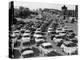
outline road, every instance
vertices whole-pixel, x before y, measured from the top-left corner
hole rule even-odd
[[[72,24],[70,23],[66,23],[64,24],[70,28],[68,29],[72,29],[78,36],[78,23],[77,22],[73,23]]]

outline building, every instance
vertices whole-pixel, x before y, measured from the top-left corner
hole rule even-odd
[[[78,18],[78,7],[79,6],[75,5],[75,10],[68,10],[66,6],[64,5],[62,8],[62,15],[69,17],[74,17]]]

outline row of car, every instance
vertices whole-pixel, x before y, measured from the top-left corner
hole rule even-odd
[[[72,29],[70,29],[66,26],[62,27],[59,27],[55,29],[57,30],[53,30],[53,28],[48,28],[48,33],[53,35],[50,36],[52,37],[51,40],[53,40],[57,46],[61,48],[62,50],[63,51],[69,55],[70,55],[79,49],[76,47],[78,47],[77,44],[78,43],[77,34],[75,33],[74,32]],[[73,43],[73,41],[74,41],[74,42]]]
[[[47,20],[40,22],[42,21],[35,22],[29,21],[31,22],[27,22],[23,24],[21,23],[16,26],[17,25],[14,25],[18,28],[10,32],[10,38],[11,36],[10,40],[12,49],[13,52],[17,51],[19,52],[17,52],[19,56],[18,57],[14,54],[16,53],[13,53],[13,57],[16,58],[24,57],[24,58],[28,57],[39,56],[41,54],[43,54],[45,56],[60,56],[63,55],[59,53],[55,50],[57,49],[54,49],[52,43],[51,44],[48,40],[47,42],[47,37],[48,35],[51,39],[56,45],[58,47],[63,50],[61,51],[69,55],[70,55],[76,51],[77,51],[77,42],[78,44],[77,40],[77,36],[74,32],[73,30],[69,29],[67,28],[69,27],[64,26],[60,26],[59,22],[52,21],[54,20],[52,19],[49,20]]]
[[[34,24],[31,26],[32,23],[28,22],[27,24],[22,24],[22,25],[20,24],[21,26],[18,25],[17,28],[18,26],[21,28],[17,29],[11,32],[10,35],[11,38],[10,40],[12,43],[11,44],[12,49],[15,49],[15,50],[23,50],[30,47],[30,46],[32,46],[32,44],[34,42],[34,45],[40,46],[40,45],[42,46],[43,45],[45,47],[45,46],[47,47],[48,46],[49,46],[47,43],[49,43],[46,41],[46,37],[45,36],[46,35],[44,31],[45,29],[42,28],[48,26],[51,23],[48,21],[48,22],[46,22],[40,26],[40,28],[38,26],[36,30],[34,27],[32,27]],[[28,55],[28,53],[30,54],[30,53],[33,53],[29,50],[30,52],[28,52],[28,50],[27,50],[20,54],[26,55],[27,54]],[[36,22],[36,27],[38,25],[38,22]],[[45,42],[48,45],[42,44],[43,43]],[[49,51],[46,48],[47,52]],[[28,26],[29,28],[25,27]],[[28,23],[30,23],[28,24]],[[39,31],[39,30],[41,30]],[[49,22],[49,23],[48,22]],[[30,24],[30,25],[29,25]],[[42,45],[41,44],[42,44]],[[40,48],[39,48],[40,49]],[[21,51],[20,52],[21,52]],[[15,57],[15,56],[14,57]]]

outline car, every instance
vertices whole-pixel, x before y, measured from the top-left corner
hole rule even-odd
[[[62,43],[67,45],[74,42],[71,41],[65,41]]]
[[[33,34],[39,34],[44,36],[45,35],[47,34],[43,32],[37,32]]]
[[[13,49],[13,57],[14,59],[22,57],[21,56],[21,54],[19,49]]]
[[[75,37],[77,35],[74,33],[69,33],[67,34],[68,38],[70,38],[71,39]]]
[[[70,17],[69,20],[70,18],[69,22],[72,23],[76,22],[76,18],[74,17]]]
[[[41,31],[41,28],[37,28],[36,31]]]
[[[44,55],[49,53],[53,51],[55,51],[55,50],[52,45],[52,44],[48,42],[46,42],[42,43],[39,47],[40,50],[43,54],[44,52]]]
[[[31,48],[25,48],[24,50],[23,48],[21,52],[23,57],[24,58],[34,57],[35,53],[34,52]]]
[[[57,28],[56,31],[57,32],[62,32],[62,29],[61,28]]]
[[[69,33],[73,33],[74,31],[71,29],[61,29],[64,31]]]
[[[62,32],[60,33],[59,34],[59,35],[64,37],[65,35],[66,37],[66,32]]]
[[[62,48],[62,51],[66,53],[67,55],[71,55],[73,53],[77,50],[78,50],[78,49],[77,45],[73,43],[69,43],[67,44],[63,43],[60,48]]]
[[[75,32],[71,29],[67,31],[70,33],[72,33]]]
[[[13,34],[12,32],[11,37],[11,42],[13,42],[14,43],[17,39],[17,37],[14,32]]]
[[[20,31],[19,30],[16,30],[12,32],[15,33],[16,36],[19,36],[20,35]]]
[[[34,37],[42,37],[42,35],[40,34],[34,34]]]
[[[45,56],[64,56],[62,54],[55,51],[53,51],[49,53]]]
[[[35,37],[35,42],[37,45],[37,46],[43,43],[44,42],[46,42],[45,37],[37,37],[36,39]]]
[[[25,31],[27,29],[23,27],[19,30],[21,31]]]
[[[30,41],[30,35],[25,33],[22,35],[22,40],[23,42],[28,41]]]
[[[70,29],[66,26],[65,26],[61,29],[64,31],[68,30]]]
[[[54,30],[53,29],[53,28],[48,28],[48,33]]]
[[[15,41],[14,44],[14,48],[19,48],[21,44],[21,42],[19,41]]]
[[[53,38],[53,41],[57,44],[62,41],[63,41],[62,37],[58,36],[57,36]]]
[[[30,30],[25,30],[25,33],[30,33]]]
[[[36,30],[35,33],[40,33],[42,31]]]

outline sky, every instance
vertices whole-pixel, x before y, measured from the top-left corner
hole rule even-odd
[[[46,3],[34,2],[27,2],[19,1],[15,1],[14,3],[14,7],[17,8],[19,8],[21,6],[30,8],[31,10],[41,8],[43,9],[46,8],[56,9],[61,10],[61,7],[64,5],[60,4],[56,4],[50,3]],[[65,5],[69,8],[67,9],[74,10],[75,9],[75,5]]]

